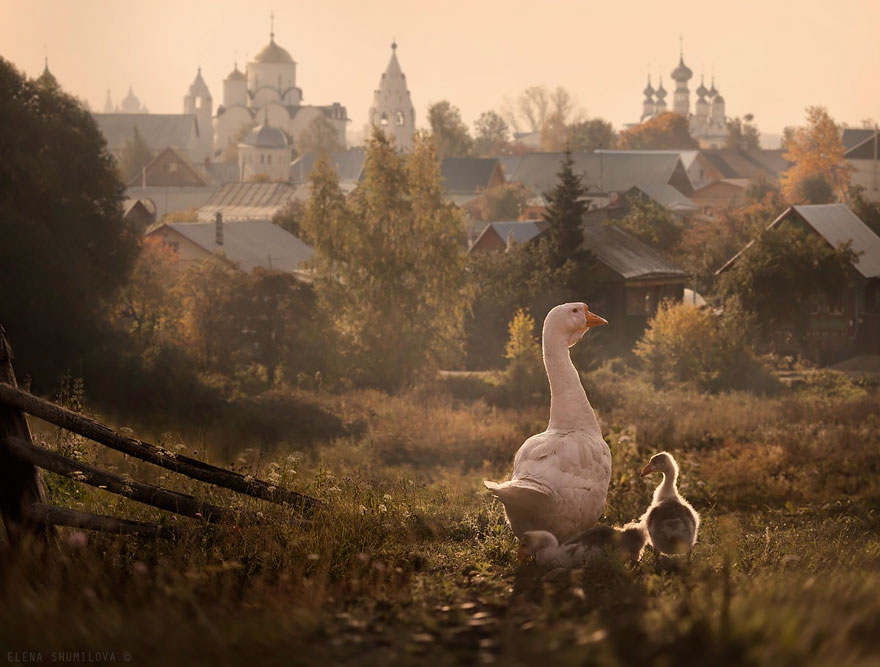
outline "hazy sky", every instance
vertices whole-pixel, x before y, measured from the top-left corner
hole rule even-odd
[[[647,73],[662,74],[671,100],[670,71],[678,64],[679,34],[683,34],[685,63],[696,73],[690,90],[699,86],[699,72],[715,73],[716,85],[725,98],[729,117],[753,112],[763,133],[778,133],[786,125],[800,123],[806,105],[823,104],[837,121],[857,125],[865,118],[880,119],[880,39],[880,0],[776,0],[627,2],[487,0],[299,0],[295,2],[212,0],[0,0],[0,54],[31,76],[40,75],[45,55],[61,86],[101,111],[109,88],[117,104],[131,87],[152,112],[182,112],[182,99],[200,66],[217,106],[222,100],[222,81],[238,59],[240,68],[269,41],[269,12],[274,9],[276,41],[297,60],[297,83],[303,90],[305,103],[346,105],[351,120],[350,131],[361,132],[374,90],[389,58],[392,37],[399,43],[398,55],[410,87],[419,126],[424,123],[428,105],[444,98],[460,108],[467,123],[533,84],[561,85],[571,91],[588,115],[605,117],[617,127],[638,120]]]

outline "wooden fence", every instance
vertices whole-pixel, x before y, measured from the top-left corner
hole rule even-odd
[[[10,542],[17,543],[28,535],[47,536],[47,528],[56,525],[70,526],[115,533],[154,536],[176,536],[186,532],[183,528],[101,516],[48,504],[41,478],[40,468],[166,511],[209,522],[252,520],[250,514],[213,505],[186,494],[131,480],[33,444],[24,412],[105,446],[191,478],[267,501],[308,511],[320,503],[313,498],[264,481],[168,451],[156,445],[118,434],[104,424],[24,391],[17,386],[12,364],[12,351],[4,330],[0,325],[0,510]]]

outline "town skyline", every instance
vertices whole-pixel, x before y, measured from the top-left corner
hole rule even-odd
[[[707,86],[714,72],[717,89],[726,98],[729,118],[751,113],[764,134],[780,134],[784,126],[802,123],[806,106],[823,105],[838,122],[854,126],[880,115],[880,92],[870,81],[880,65],[880,50],[870,36],[880,12],[878,4],[854,0],[836,15],[820,2],[803,3],[794,16],[783,2],[747,3],[735,14],[708,13],[703,2],[677,2],[662,8],[644,5],[635,20],[607,7],[585,9],[567,1],[541,6],[548,21],[544,30],[535,22],[530,4],[493,2],[472,6],[459,2],[417,7],[391,0],[364,6],[345,0],[330,7],[309,0],[294,8],[263,0],[245,7],[236,2],[174,4],[165,0],[142,6],[93,0],[73,4],[44,0],[23,5],[4,0],[0,2],[0,54],[32,77],[42,72],[44,60],[65,90],[87,101],[93,111],[102,111],[108,90],[117,105],[130,87],[151,113],[180,113],[186,91],[200,67],[217,107],[222,101],[222,82],[237,61],[240,70],[269,41],[270,13],[274,13],[275,40],[297,60],[297,82],[308,104],[340,103],[348,109],[350,141],[362,132],[374,91],[390,57],[393,39],[412,95],[418,127],[425,127],[428,105],[444,99],[459,108],[468,126],[485,110],[498,110],[530,85],[562,86],[574,95],[585,116],[608,119],[617,129],[639,120],[642,90],[649,74],[655,87],[661,75],[668,91],[672,88],[670,73],[677,64],[682,36],[684,61],[695,74],[690,83],[692,97],[703,73]],[[805,51],[804,43],[822,45]]]

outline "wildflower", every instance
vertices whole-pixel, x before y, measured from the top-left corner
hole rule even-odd
[[[360,512],[362,515],[366,514],[367,510],[367,509],[362,503],[359,507]]]
[[[391,501],[392,500],[392,496],[391,495],[386,493],[386,494],[383,495],[383,500],[387,501]]]
[[[382,504],[381,503],[378,507],[378,511],[381,513],[383,513],[387,512],[387,508],[386,505]]]
[[[197,518],[203,518],[203,516],[201,512],[196,512],[194,516]]]

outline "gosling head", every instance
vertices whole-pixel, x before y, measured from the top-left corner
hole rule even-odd
[[[678,466],[675,460],[671,454],[664,451],[653,456],[649,462],[643,469],[641,473],[641,478],[650,474],[659,472],[669,476],[675,476],[678,471]]]
[[[526,531],[520,538],[520,544],[518,552],[518,560],[524,560],[531,556],[535,556],[543,550],[558,547],[558,540],[552,533],[545,531]]]
[[[552,329],[559,331],[564,334],[569,347],[575,345],[591,327],[607,324],[605,319],[591,312],[585,302],[572,302],[557,306],[550,310],[544,321],[544,330]]]

